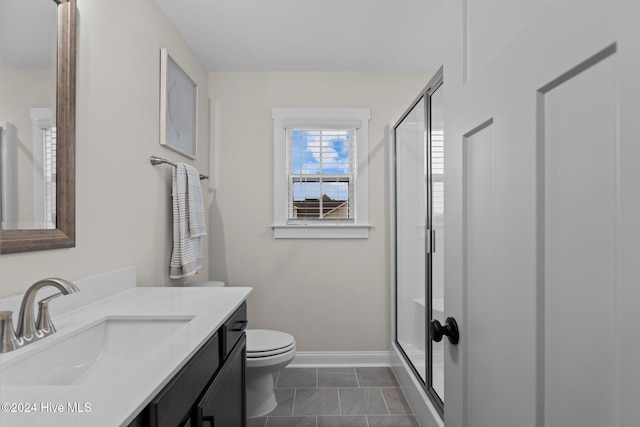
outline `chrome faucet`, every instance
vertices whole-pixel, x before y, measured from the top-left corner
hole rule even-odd
[[[24,295],[19,314],[17,331],[14,334],[12,319],[12,311],[6,311],[0,312],[0,353],[8,352],[36,341],[44,337],[55,333],[55,328],[51,320],[48,310],[48,304],[54,298],[79,291],[79,289],[72,283],[66,280],[57,278],[48,278],[39,281],[30,286]],[[37,292],[42,288],[48,286],[53,286],[62,291],[52,295],[38,302],[39,307],[37,320],[34,315],[34,303]]]

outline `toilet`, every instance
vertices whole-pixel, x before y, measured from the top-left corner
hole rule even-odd
[[[246,333],[247,339],[247,417],[254,417],[264,415],[275,409],[277,405],[274,390],[276,374],[293,360],[296,354],[296,347],[294,337],[290,334],[278,331],[262,329],[247,329]]]
[[[277,405],[274,390],[276,374],[293,360],[296,354],[296,346],[294,337],[287,333],[273,330],[261,329],[245,329],[247,341],[246,378],[247,402],[247,417],[253,417],[262,416],[274,410]],[[193,287],[220,287],[225,286],[225,282],[213,281],[190,284]]]

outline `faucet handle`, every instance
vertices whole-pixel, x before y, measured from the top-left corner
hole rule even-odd
[[[36,333],[42,337],[53,334],[56,330],[52,322],[51,317],[49,313],[48,305],[51,300],[58,297],[63,294],[60,292],[52,295],[39,301],[38,304],[39,308],[38,311],[38,315],[36,323]]]
[[[0,353],[8,352],[20,347],[23,345],[22,339],[16,337],[13,326],[12,316],[13,312],[11,311],[0,311]]]

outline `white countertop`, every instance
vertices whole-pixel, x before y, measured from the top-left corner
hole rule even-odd
[[[4,427],[21,426],[74,426],[111,427],[128,424],[171,379],[247,297],[251,291],[249,287],[203,288],[142,287],[130,289],[53,318],[57,330],[56,334],[12,352],[0,354],[0,425]],[[72,335],[87,325],[112,316],[175,316],[194,317],[186,325],[158,346],[151,358],[124,360],[120,370],[109,377],[91,377],[79,385],[60,386],[46,385],[28,386],[2,385],[2,366],[7,366],[33,352],[42,351],[53,342]],[[35,412],[24,413],[5,412],[8,404],[29,405]],[[84,412],[70,412],[69,405],[88,409]],[[61,406],[63,411],[53,411]]]

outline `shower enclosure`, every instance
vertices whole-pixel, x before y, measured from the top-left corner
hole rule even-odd
[[[444,160],[443,77],[441,68],[391,130],[391,163],[392,201],[391,205],[392,251],[392,323],[394,335],[393,349],[396,357],[403,363],[394,363],[394,370],[400,371],[398,377],[406,379],[403,389],[414,405],[416,397],[411,398],[411,394],[424,396],[442,417],[444,409],[444,386],[443,341],[435,342],[430,339],[428,326],[431,320],[437,320],[443,325],[444,291]],[[418,394],[404,388],[410,384],[418,384]]]

